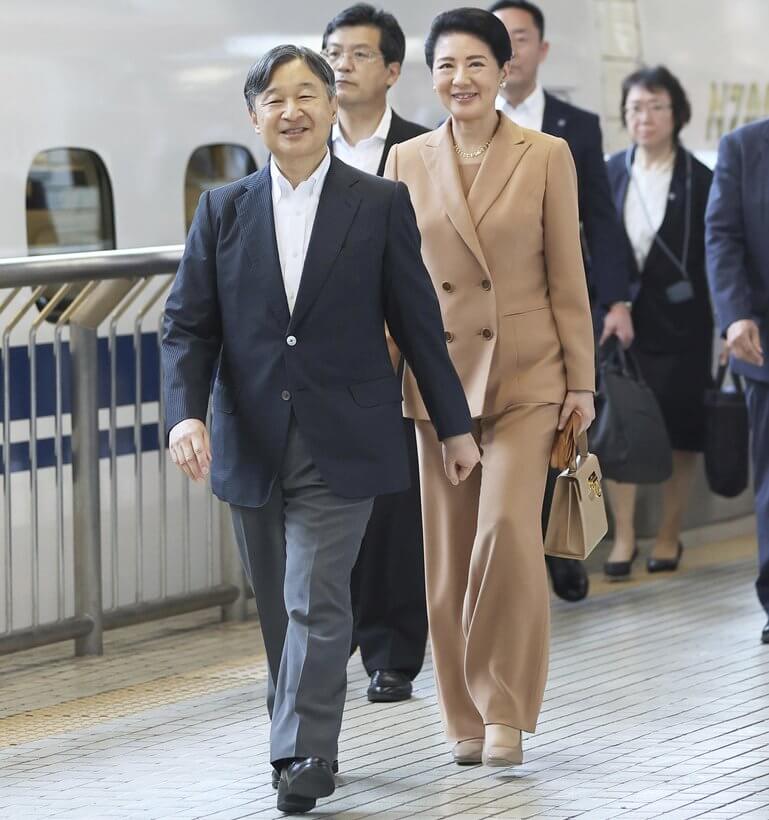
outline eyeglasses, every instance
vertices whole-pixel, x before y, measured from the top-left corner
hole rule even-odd
[[[325,58],[328,63],[333,66],[342,62],[345,56],[349,56],[355,65],[360,65],[371,62],[382,56],[382,52],[364,48],[356,48],[351,51],[333,47],[321,51],[321,55]]]
[[[644,113],[648,113],[655,116],[672,109],[672,105],[663,103],[652,103],[648,104],[635,104],[626,106],[624,110],[627,117],[636,117],[640,116]]]

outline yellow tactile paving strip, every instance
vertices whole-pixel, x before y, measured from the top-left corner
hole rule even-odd
[[[266,678],[264,655],[256,650],[261,644],[255,620],[240,624],[220,624],[211,610],[106,634],[104,657],[80,659],[72,657],[71,643],[11,656],[0,661],[0,749],[14,746],[216,692],[241,687]],[[710,543],[687,550],[677,576],[704,568],[746,560],[755,556],[756,543],[750,536]],[[645,573],[645,554],[638,559],[632,579],[621,584],[607,581],[599,570],[591,573],[591,597],[664,581],[668,576]],[[592,569],[600,567],[600,555],[589,561]]]
[[[203,668],[197,672],[171,676],[113,690],[46,707],[36,709],[0,720],[0,749],[71,731],[102,722],[124,717],[157,707],[231,688],[247,685],[265,678],[266,670],[263,663],[255,664],[253,658],[244,661]]]

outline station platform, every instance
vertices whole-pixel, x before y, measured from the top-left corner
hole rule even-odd
[[[495,819],[530,818],[769,818],[769,648],[758,641],[764,618],[754,594],[755,540],[746,536],[688,548],[678,574],[649,577],[638,560],[633,582],[610,584],[594,574],[590,598],[576,605],[553,600],[551,672],[538,732],[524,738],[525,765],[503,770],[453,765],[442,734],[429,655],[410,702],[374,706],[365,700],[366,677],[357,655],[350,660],[348,700],[341,740],[338,790],[307,816],[349,820],[411,818]],[[270,783],[264,698],[266,668],[255,616],[245,623],[222,624],[211,610],[107,634],[104,657],[74,659],[69,645],[36,650],[0,659],[0,816],[3,820],[135,818],[228,820],[280,817]]]

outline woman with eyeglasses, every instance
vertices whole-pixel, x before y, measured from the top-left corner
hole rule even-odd
[[[550,451],[557,427],[577,412],[582,430],[593,420],[594,360],[590,311],[580,245],[576,174],[566,141],[520,127],[494,109],[496,96],[509,71],[512,52],[508,33],[502,21],[485,10],[465,8],[439,14],[433,22],[424,47],[436,93],[450,115],[439,129],[392,147],[384,175],[408,184],[422,238],[422,252],[441,306],[449,352],[463,384],[474,419],[474,434],[482,452],[481,467],[461,486],[452,486],[441,477],[441,448],[411,373],[404,374],[405,413],[416,420],[422,493],[428,614],[439,700],[455,763],[506,766],[522,763],[521,731],[535,731],[548,669],[549,593],[543,551],[541,512]]]
[[[623,81],[621,113],[633,145],[609,158],[608,170],[615,203],[624,225],[629,261],[636,278],[632,315],[636,333],[632,350],[644,376],[659,402],[673,448],[673,476],[663,485],[661,522],[646,566],[649,572],[676,571],[683,551],[680,533],[698,455],[704,444],[704,392],[711,382],[713,324],[705,270],[704,219],[712,172],[681,145],[680,133],[692,115],[688,98],[678,79],[663,66],[637,70]],[[627,579],[637,553],[634,523],[636,485],[606,482],[615,521],[614,544],[604,568],[610,579]]]

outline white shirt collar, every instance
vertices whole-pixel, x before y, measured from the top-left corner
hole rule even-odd
[[[294,189],[290,183],[280,170],[273,156],[270,157],[270,170],[274,202],[279,202],[281,198],[298,192],[306,193],[307,196],[318,195],[322,189],[331,161],[331,154],[327,149],[324,158],[310,177],[302,182]]]
[[[538,82],[530,95],[517,106],[512,106],[502,95],[498,95],[496,99],[496,109],[503,112],[512,119],[516,121],[516,115],[522,115],[527,119],[539,120],[541,129],[541,119],[544,115],[545,103],[545,98],[544,89]]]
[[[391,126],[392,118],[392,110],[388,103],[378,125],[372,135],[364,140],[359,141],[358,145],[369,140],[377,140],[386,141]],[[349,145],[343,134],[338,122],[332,126],[332,141],[342,140]]]

